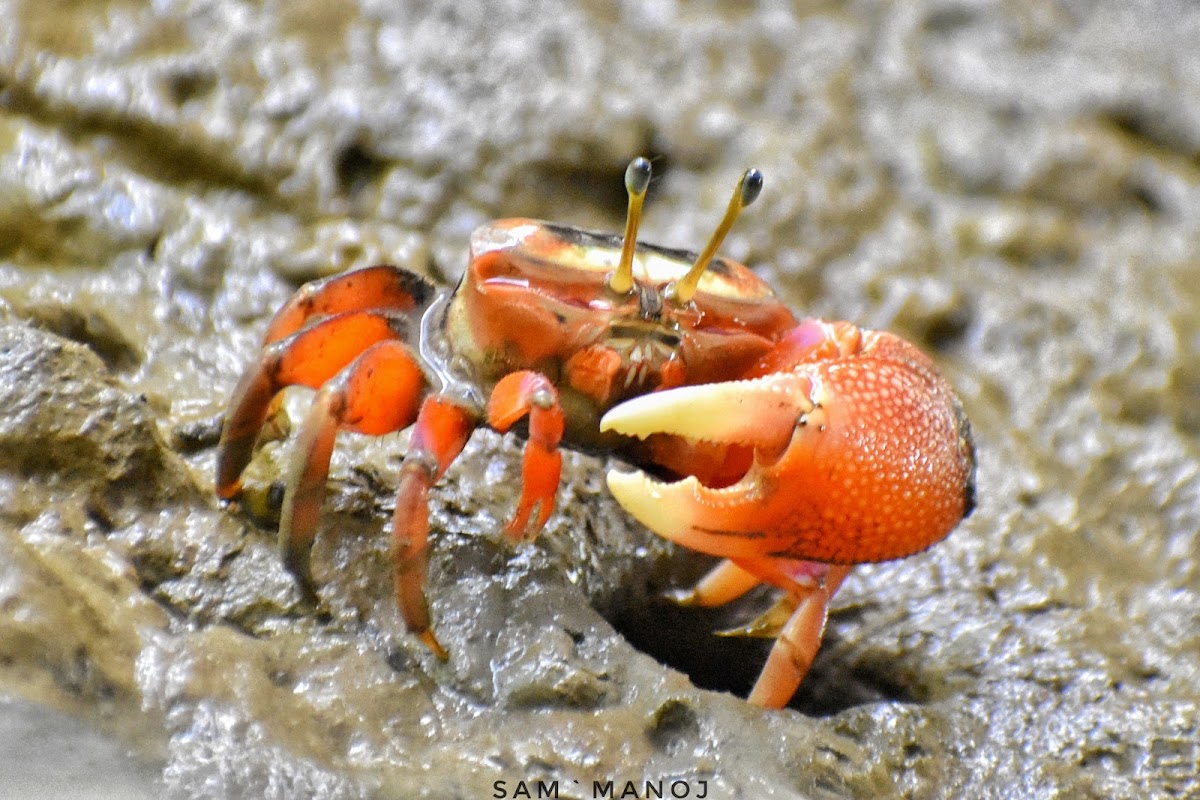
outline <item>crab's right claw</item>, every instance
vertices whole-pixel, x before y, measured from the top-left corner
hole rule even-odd
[[[642,438],[655,434],[672,434],[684,452],[697,441],[753,448],[754,458],[748,470],[729,486],[709,487],[692,475],[664,484],[638,472],[609,472],[607,482],[614,496],[633,516],[660,535],[693,549],[728,558],[778,557],[844,564],[889,560],[915,553],[941,539],[970,511],[973,501],[974,457],[968,425],[952,390],[913,346],[889,334],[875,334],[867,347],[849,356],[801,362],[746,380],[684,387],[638,397],[613,408],[601,421],[602,429]]]

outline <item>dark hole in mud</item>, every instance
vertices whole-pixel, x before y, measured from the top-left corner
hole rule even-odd
[[[1135,141],[1141,151],[1162,151],[1179,154],[1194,161],[1200,156],[1188,137],[1183,135],[1157,112],[1133,105],[1126,105],[1102,111],[1099,116],[1102,122],[1106,122],[1118,133]]]
[[[1123,196],[1133,207],[1138,208],[1152,215],[1164,212],[1166,208],[1163,202],[1158,196],[1157,189],[1149,183],[1135,179],[1130,179],[1121,186]]]
[[[142,352],[127,336],[119,323],[115,321],[104,310],[75,308],[50,302],[32,305],[24,310],[29,320],[44,330],[86,346],[101,359],[109,370],[115,372],[128,372],[140,365],[144,359]]]
[[[966,334],[974,320],[974,310],[965,303],[959,303],[942,313],[931,316],[928,320],[921,339],[927,348],[938,352],[945,352],[953,348]]]
[[[661,751],[674,756],[699,735],[700,729],[695,710],[689,704],[676,700],[669,700],[658,709],[650,726],[647,730],[647,734],[653,745]]]
[[[626,206],[626,196],[624,184],[624,164],[606,163],[580,165],[544,164],[534,165],[526,172],[516,177],[516,184],[506,194],[512,201],[513,207],[523,214],[569,225],[597,226],[597,222],[587,219],[587,215],[597,213],[615,220],[623,213]],[[606,233],[617,233],[615,222],[610,226],[605,224]]]
[[[346,197],[354,198],[380,178],[386,169],[386,161],[373,153],[362,142],[352,142],[338,153],[335,165],[335,172],[339,187]]]
[[[166,78],[165,84],[168,95],[173,103],[178,107],[184,105],[190,101],[202,99],[209,94],[217,87],[218,79],[215,74],[201,71],[186,70],[172,75]]]
[[[173,449],[186,454],[196,453],[217,445],[224,421],[224,414],[219,414],[200,419],[189,420],[178,424],[171,431],[170,441]]]
[[[974,12],[964,8],[953,7],[932,12],[928,15],[922,27],[927,32],[931,34],[945,37],[957,35],[978,24],[978,15]]]
[[[419,662],[419,658],[415,655],[415,651],[411,651],[398,648],[395,648],[388,651],[385,658],[386,662],[395,672],[403,674],[420,673],[421,669]]]
[[[913,705],[923,702],[919,692],[889,663],[863,658],[852,663],[833,654],[836,641],[827,631],[823,648],[791,706],[807,715],[820,717],[831,716],[850,708],[882,702],[889,702]]]
[[[703,609],[680,607],[666,600],[650,599],[646,605],[626,609],[613,621],[616,628],[639,650],[684,673],[699,687],[744,696],[750,691],[770,644],[764,640],[716,636],[715,632],[735,624],[740,621],[725,609]],[[747,611],[746,619],[753,618],[753,611]],[[738,607],[747,607],[745,603],[738,603]]]

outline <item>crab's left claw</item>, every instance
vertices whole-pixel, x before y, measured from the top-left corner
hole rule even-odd
[[[854,352],[795,360],[765,359],[775,371],[738,381],[683,387],[635,398],[612,409],[601,422],[602,429],[642,438],[668,433],[684,452],[702,442],[753,448],[754,458],[747,471],[732,484],[713,488],[691,475],[670,484],[657,481],[640,472],[609,472],[607,482],[614,496],[634,517],[662,536],[696,550],[733,559],[776,557],[841,564],[883,561],[918,552],[944,537],[973,507],[974,453],[967,421],[951,389],[916,348],[891,334],[865,332]]]

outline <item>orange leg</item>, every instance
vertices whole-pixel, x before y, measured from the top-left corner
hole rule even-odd
[[[283,560],[310,599],[316,599],[311,579],[309,558],[318,524],[330,459],[337,431],[344,428],[373,436],[406,428],[416,418],[417,404],[425,385],[424,375],[405,345],[392,339],[373,344],[332,380],[324,384],[317,394],[299,432],[289,467],[279,529],[279,544]]]
[[[406,312],[425,305],[437,289],[427,280],[413,273],[392,266],[382,265],[358,270],[311,282],[301,287],[273,317],[264,336],[264,345],[280,340],[300,330],[310,318],[372,309]]]
[[[258,362],[248,369],[233,392],[218,448],[216,475],[216,490],[224,500],[236,497],[240,489],[240,476],[251,458],[256,440],[269,411],[271,401],[280,390],[289,385],[301,385],[317,389],[336,375],[365,350],[378,342],[396,339],[395,318],[379,312],[357,311],[331,317],[271,345],[264,350]]]
[[[704,576],[694,587],[670,593],[669,598],[683,606],[715,607],[732,601],[742,596],[761,583],[761,579],[740,567],[731,560],[725,559]]]
[[[787,604],[794,607],[779,633],[748,699],[750,703],[769,708],[782,708],[790,700],[809,669],[819,648],[827,617],[829,601],[852,567],[846,566],[831,566],[816,576],[815,585],[806,579],[803,584],[790,577],[785,565],[774,559],[764,558],[752,560],[739,560],[739,566],[758,575],[764,581],[783,586],[788,591]],[[805,577],[810,579],[814,570],[804,569]],[[811,567],[811,562],[795,562],[802,567]]]
[[[471,411],[449,400],[431,395],[424,401],[411,434],[409,448],[403,463],[393,520],[393,554],[395,591],[398,605],[408,630],[419,637],[442,660],[449,655],[433,633],[425,590],[428,531],[428,492],[460,453],[477,423],[477,418]]]
[[[529,438],[524,451],[521,497],[513,518],[506,527],[506,534],[515,541],[528,533],[533,537],[544,526],[554,508],[555,497],[561,474],[561,455],[557,448],[563,435],[565,420],[556,389],[545,375],[530,371],[519,371],[505,376],[495,387],[489,400],[487,412],[488,425],[503,433],[525,415],[529,414]],[[537,516],[531,527],[530,518],[536,505]]]

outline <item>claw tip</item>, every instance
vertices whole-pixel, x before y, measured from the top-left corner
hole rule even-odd
[[[690,512],[697,506],[693,501],[700,484],[694,476],[688,476],[680,481],[663,484],[651,478],[641,471],[625,472],[610,470],[606,477],[609,491],[622,507],[640,523],[665,538],[677,541],[691,529],[692,521]]]

